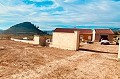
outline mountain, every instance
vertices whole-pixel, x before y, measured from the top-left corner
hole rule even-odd
[[[3,30],[0,29],[0,34],[3,33]]]
[[[53,31],[53,30],[49,31],[43,31],[49,35],[52,35]]]
[[[114,33],[115,35],[119,35],[120,33],[120,28],[110,28]]]
[[[33,24],[30,22],[22,22],[24,23],[20,23],[13,26],[3,32],[5,34],[37,34],[41,35],[46,34],[46,33],[38,29],[38,27],[37,27]]]
[[[110,28],[111,30],[116,31],[120,31],[120,28]]]

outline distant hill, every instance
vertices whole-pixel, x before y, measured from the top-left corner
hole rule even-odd
[[[49,35],[52,35],[53,31],[53,30],[49,31],[43,31]]]
[[[120,28],[110,28],[111,30],[116,31],[120,31]]]
[[[0,29],[0,34],[4,33],[2,32],[4,31]]]
[[[115,35],[119,35],[120,33],[120,28],[110,28],[114,33]]]
[[[13,26],[3,32],[5,34],[37,34],[41,35],[46,34],[46,33],[38,29],[38,27],[37,27],[33,24],[30,22],[22,22],[24,23],[20,23]]]

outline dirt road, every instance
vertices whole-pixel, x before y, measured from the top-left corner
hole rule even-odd
[[[108,45],[110,46],[104,45],[106,46],[102,46],[99,44],[93,44],[89,45],[89,44],[82,44],[79,51],[72,51],[57,49],[56,48],[42,47],[36,45],[32,45],[19,42],[17,42],[6,40],[0,40],[0,79],[120,79],[120,62],[117,61],[117,56],[118,46],[114,45]]]

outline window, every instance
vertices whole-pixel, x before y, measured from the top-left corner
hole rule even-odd
[[[88,39],[91,40],[91,36],[88,36]]]
[[[83,35],[80,35],[80,39],[83,39]]]

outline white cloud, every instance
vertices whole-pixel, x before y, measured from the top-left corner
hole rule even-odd
[[[4,20],[0,19],[0,23],[3,23],[7,21]]]
[[[64,0],[64,2],[74,2],[78,0],[76,0]]]
[[[86,24],[91,24],[95,23],[95,25],[102,25],[102,22],[104,26],[106,24],[111,25],[120,25],[120,19],[118,18],[120,15],[120,11],[118,11],[120,8],[120,2],[117,2],[109,0],[91,0],[91,2],[83,5],[83,4],[77,5],[73,3],[76,1],[80,1],[78,0],[51,0],[55,3],[54,4],[48,7],[42,6],[43,7],[38,7],[32,4],[26,5],[28,4],[23,3],[22,1],[10,0],[8,2],[4,2],[7,0],[1,0],[0,2],[3,4],[0,4],[0,18],[2,18],[2,20],[0,20],[0,23],[5,22],[6,22],[6,24],[10,22],[13,22],[14,24],[25,21],[30,21],[38,24],[39,25],[44,24],[42,25],[46,25],[69,24],[73,25]],[[64,10],[65,11],[54,10],[54,9],[58,7],[62,7]],[[41,2],[44,0],[33,0],[31,1]],[[53,10],[54,11],[52,13],[51,10]],[[19,3],[18,5],[16,4]],[[51,27],[52,29],[52,26]]]
[[[28,0],[31,1],[38,2],[49,1],[55,1],[53,0]]]

